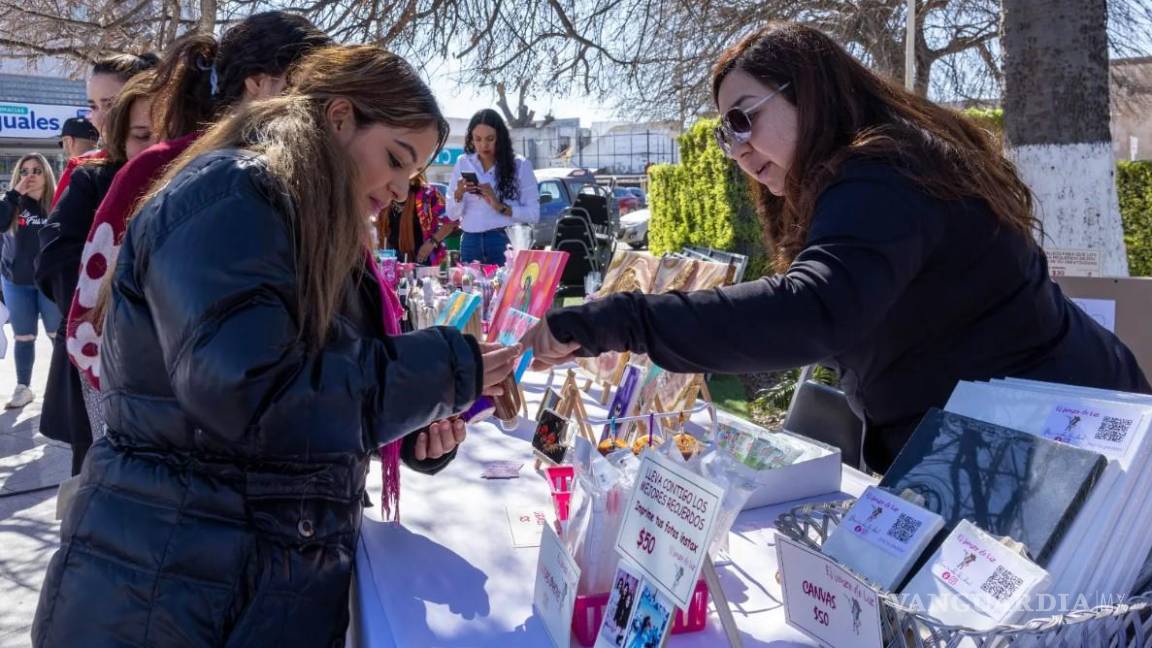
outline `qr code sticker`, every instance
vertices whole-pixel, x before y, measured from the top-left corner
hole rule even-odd
[[[1023,578],[1017,576],[1002,566],[997,566],[993,574],[981,585],[980,589],[984,592],[990,595],[999,601],[1003,602],[1014,596],[1017,590],[1023,582]]]
[[[921,521],[904,514],[900,514],[897,519],[887,531],[887,535],[902,543],[906,543],[914,537],[922,524]]]
[[[1133,423],[1132,419],[1127,419],[1105,416],[1095,434],[1095,440],[1117,443],[1124,441]]]

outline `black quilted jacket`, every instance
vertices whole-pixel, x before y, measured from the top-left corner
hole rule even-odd
[[[196,159],[132,221],[118,258],[102,350],[102,371],[108,433],[88,454],[77,495],[62,526],[62,546],[51,561],[33,626],[35,646],[325,646],[341,644],[347,622],[347,599],[370,454],[381,445],[467,407],[479,395],[481,369],[476,341],[451,329],[435,328],[387,339],[380,328],[378,287],[369,276],[351,277],[346,302],[324,347],[310,352],[298,338],[293,237],[284,214],[291,207],[269,178],[259,157],[243,151],[218,151]]]

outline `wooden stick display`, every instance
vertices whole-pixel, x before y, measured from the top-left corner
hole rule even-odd
[[[716,609],[730,647],[735,648],[742,648],[742,640],[729,604],[711,556],[707,554],[703,568],[703,574],[711,597]]]
[[[695,403],[697,399],[701,399],[710,405],[714,403],[711,393],[703,374],[696,374],[683,393],[685,397],[679,401],[686,404],[686,408]],[[677,429],[682,428],[689,419],[688,415],[682,413],[672,425]]]

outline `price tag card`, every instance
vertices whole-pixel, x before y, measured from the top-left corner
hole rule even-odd
[[[868,487],[849,511],[837,529],[858,537],[900,559],[910,559],[918,556],[929,532],[935,534],[942,525],[933,523],[939,516],[876,487]]]
[[[723,488],[656,452],[647,449],[642,457],[636,484],[625,511],[616,547],[619,553],[636,564],[650,581],[674,601],[679,608],[687,609],[705,559],[724,492]]]
[[[553,644],[559,648],[566,648],[570,645],[572,621],[578,584],[580,577],[580,568],[564,547],[555,532],[547,525],[540,540],[540,552],[536,575],[533,606],[543,622]]]
[[[1135,406],[1127,406],[1117,403],[1108,403],[1100,406],[1081,404],[1059,404],[1054,406],[1045,422],[1043,436],[1049,439],[1101,453],[1110,459],[1121,459],[1127,454],[1137,428],[1142,424],[1142,408]]]
[[[878,595],[859,578],[826,556],[791,540],[782,534],[777,534],[777,550],[783,588],[786,620],[791,625],[803,631],[823,644],[837,648],[845,646],[863,647],[882,646],[882,638]]]
[[[933,576],[970,602],[980,611],[997,621],[1004,619],[1020,608],[1031,591],[1048,577],[1043,569],[1012,551],[968,521],[962,520],[944,542],[933,558],[930,569]]]

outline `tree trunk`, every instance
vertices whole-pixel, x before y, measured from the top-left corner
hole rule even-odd
[[[197,31],[203,33],[212,34],[216,25],[217,11],[217,0],[200,0],[200,16]]]
[[[1089,249],[1098,251],[1103,275],[1127,276],[1128,268],[1114,177],[1115,171],[1109,123],[1109,91],[1106,0],[1003,0],[1002,46],[1004,53],[1005,91],[1005,132],[1010,152],[1022,176],[1035,194],[1037,214],[1044,226],[1046,249]]]

